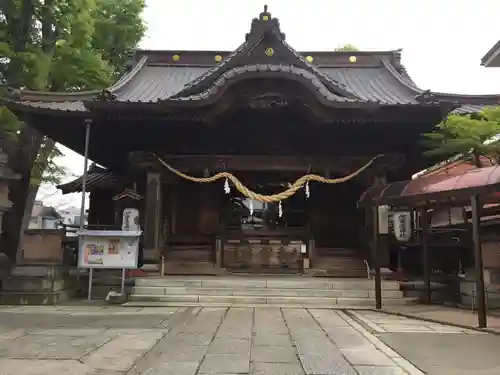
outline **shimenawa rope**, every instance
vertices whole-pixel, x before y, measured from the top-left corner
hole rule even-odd
[[[306,174],[298,179],[287,189],[279,193],[271,195],[263,195],[250,190],[236,177],[232,174],[228,172],[221,172],[209,177],[195,177],[185,174],[171,166],[155,154],[151,154],[165,167],[173,173],[180,177],[193,182],[202,183],[211,183],[221,179],[226,179],[230,180],[238,191],[243,195],[251,199],[262,202],[272,203],[284,200],[292,196],[308,182],[313,181],[329,184],[334,184],[346,182],[360,174],[374,163],[376,160],[384,155],[378,155],[374,157],[366,164],[357,170],[343,177],[337,178],[327,178],[314,174]]]

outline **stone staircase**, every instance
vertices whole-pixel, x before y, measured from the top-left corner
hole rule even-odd
[[[374,281],[365,279],[342,279],[316,278],[304,276],[247,276],[185,277],[177,276],[137,278],[127,305],[132,306],[241,306],[255,305],[289,307],[344,308],[371,308],[375,307],[375,300]],[[382,281],[382,287],[383,305],[401,305],[412,303],[415,299],[405,298],[399,288],[399,283],[394,281]]]

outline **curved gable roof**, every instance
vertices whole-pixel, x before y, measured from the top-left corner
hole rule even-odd
[[[51,111],[84,112],[88,110],[85,103],[92,103],[97,98],[106,101],[134,103],[157,103],[200,102],[206,100],[214,100],[222,92],[221,87],[253,72],[260,72],[264,75],[270,72],[281,73],[283,78],[294,76],[302,82],[309,81],[309,86],[321,100],[331,103],[374,103],[382,105],[414,105],[440,102],[455,103],[457,113],[476,112],[486,105],[499,105],[500,95],[460,95],[437,93],[421,89],[412,81],[401,62],[401,50],[382,52],[297,52],[285,40],[285,35],[281,32],[278,21],[265,9],[253,22],[244,42],[233,52],[211,51],[137,51],[135,66],[116,83],[103,92],[91,91],[71,93],[48,93],[21,91],[11,100],[11,104]],[[270,47],[274,53],[269,57],[264,53]]]

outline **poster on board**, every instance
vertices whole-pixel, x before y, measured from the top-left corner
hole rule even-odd
[[[78,268],[114,268],[121,269],[125,268],[132,269],[138,267],[138,257],[140,232],[110,231],[85,231],[80,234],[80,244],[78,262]]]

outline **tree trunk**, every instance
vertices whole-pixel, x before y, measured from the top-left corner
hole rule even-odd
[[[26,203],[30,188],[30,180],[32,167],[35,160],[43,138],[35,129],[27,124],[22,131],[18,141],[13,146],[14,151],[9,154],[9,167],[16,173],[22,175],[20,180],[11,182],[9,192],[9,199],[13,202],[12,209],[5,213],[2,225],[3,229],[2,238],[2,250],[8,257],[11,261],[15,261],[18,248],[23,219],[26,208]]]
[[[481,160],[481,154],[475,151],[473,151],[472,154],[472,160],[474,165],[478,168],[482,168],[483,166],[483,164]]]
[[[22,243],[21,239],[25,229],[28,225],[38,187],[30,184],[32,170],[44,137],[28,124],[23,126],[18,140],[9,154],[9,167],[16,173],[21,174],[21,180],[11,182],[9,193],[9,199],[13,202],[12,209],[4,215],[2,239],[2,250],[11,261],[15,262],[18,249]],[[32,0],[22,0],[18,11],[12,1],[8,1],[5,10],[6,24],[13,43],[12,47],[14,54],[7,67],[6,81],[8,86],[15,88],[28,87],[34,88],[35,82],[24,82],[24,66],[20,57],[31,41],[34,21],[36,2]],[[55,37],[53,25],[53,10],[54,4],[53,0],[48,0],[41,6],[42,24],[42,39],[41,43],[43,52],[51,56],[55,43]],[[38,75],[38,83],[46,81],[49,71],[43,73],[47,75],[46,79],[41,80]]]

